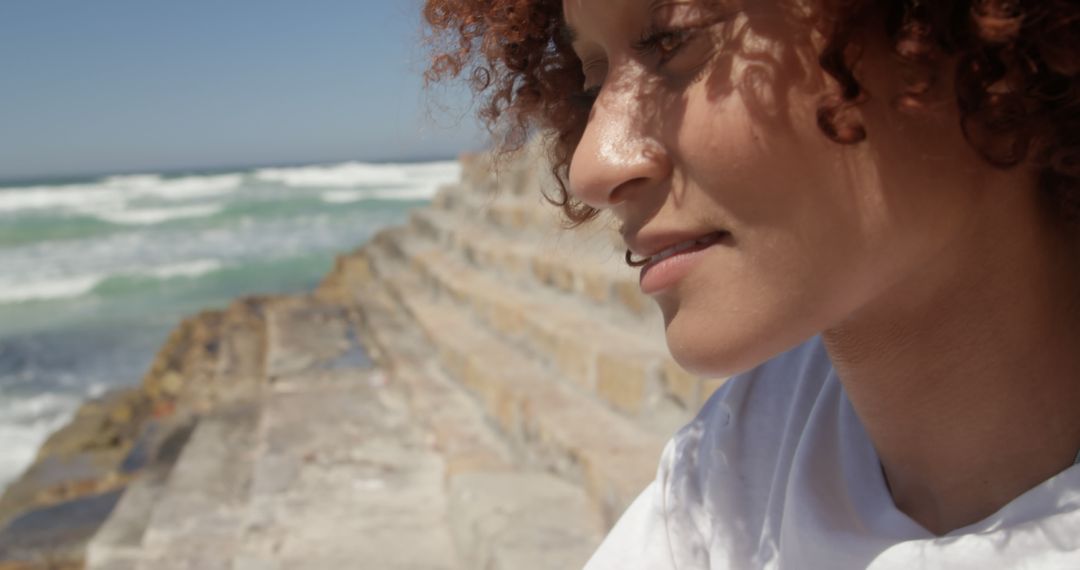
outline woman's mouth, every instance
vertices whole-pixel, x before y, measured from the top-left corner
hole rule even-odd
[[[696,259],[700,258],[704,251],[730,237],[728,232],[718,231],[690,240],[684,241],[664,249],[649,257],[646,263],[641,269],[639,280],[639,285],[643,293],[650,295],[657,293],[675,284],[689,271]]]

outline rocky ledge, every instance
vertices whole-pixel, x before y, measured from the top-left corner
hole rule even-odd
[[[414,211],[408,225],[383,231],[357,251],[342,256],[317,290],[305,296],[248,298],[185,320],[170,336],[141,385],[86,403],[70,424],[49,438],[31,467],[0,499],[0,568],[167,569],[404,568],[518,570],[580,567],[627,505],[654,476],[660,449],[721,382],[687,375],[671,360],[663,343],[660,316],[638,289],[635,273],[623,264],[617,236],[602,223],[574,231],[562,229],[555,209],[541,200],[540,189],[550,181],[545,164],[531,149],[494,175],[489,156],[463,157],[463,180],[440,191],[430,207]]]

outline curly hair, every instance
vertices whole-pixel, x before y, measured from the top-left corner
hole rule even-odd
[[[1080,214],[1080,3],[1075,0],[821,0],[822,10],[815,25],[826,39],[817,59],[821,67],[840,86],[836,96],[820,105],[817,124],[824,135],[839,144],[856,144],[868,135],[860,124],[844,117],[868,95],[855,76],[859,41],[867,31],[886,35],[901,63],[919,71],[909,78],[903,93],[896,94],[895,105],[902,110],[917,111],[934,83],[944,57],[955,58],[955,99],[965,140],[987,161],[998,168],[1010,168],[1029,161],[1038,172],[1038,186],[1056,210],[1073,220]],[[562,0],[427,0],[424,9],[429,43],[434,53],[425,78],[430,82],[464,77],[482,100],[480,115],[495,137],[496,148],[504,152],[519,149],[536,129],[545,132],[558,190],[557,196],[545,195],[575,226],[594,217],[597,211],[572,199],[566,187],[570,158],[583,133],[589,109],[571,95],[578,92],[584,79],[581,65],[562,31]]]

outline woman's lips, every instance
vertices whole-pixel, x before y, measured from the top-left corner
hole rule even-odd
[[[646,267],[658,263],[664,259],[685,251],[700,247],[711,245],[722,238],[723,232],[715,232],[692,240],[688,240],[667,248],[649,257]]]
[[[713,246],[723,241],[729,234],[725,232],[716,232],[677,244],[661,251],[648,258],[648,262],[641,269],[639,280],[639,285],[643,293],[650,295],[657,293],[673,285],[688,273],[695,261],[702,256],[703,252]]]

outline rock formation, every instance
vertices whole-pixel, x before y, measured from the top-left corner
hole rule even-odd
[[[578,230],[562,229],[556,209],[539,198],[550,177],[533,148],[502,167],[497,177],[488,156],[465,156],[462,182],[442,189],[430,206],[413,212],[409,225],[384,231],[358,250],[342,256],[317,290],[306,296],[241,299],[225,311],[204,313],[178,326],[140,386],[87,404],[70,424],[48,440],[33,468],[0,499],[0,568],[53,568],[64,560],[93,570],[354,568],[547,569],[580,567],[624,509],[654,476],[659,453],[667,438],[692,415],[720,382],[696,378],[680,370],[666,353],[658,311],[638,290],[636,274],[624,265],[619,240],[603,221]]]

